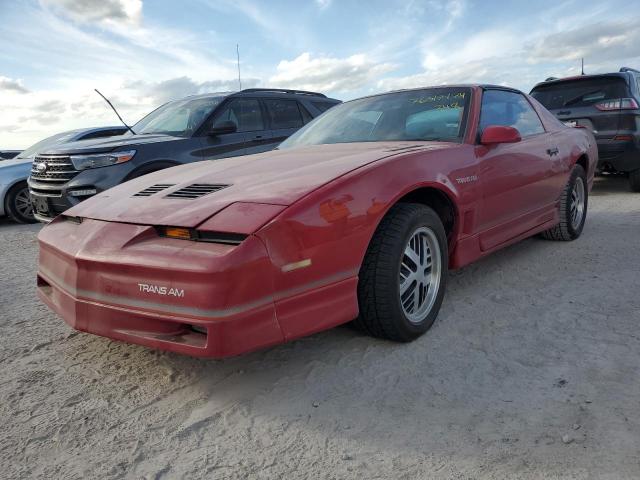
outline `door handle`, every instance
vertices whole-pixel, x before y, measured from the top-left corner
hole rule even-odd
[[[559,151],[558,147],[555,147],[547,149],[547,154],[550,156],[558,155]]]
[[[254,140],[262,139],[264,137],[261,135],[257,135],[253,137],[253,141]]]

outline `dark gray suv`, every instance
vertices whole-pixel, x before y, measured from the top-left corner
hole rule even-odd
[[[192,96],[165,104],[149,114],[132,127],[133,132],[109,139],[75,142],[41,152],[35,157],[28,183],[35,216],[40,221],[48,222],[67,209],[88,197],[126,181],[162,169],[184,163],[257,153],[272,149],[312,119],[340,102],[319,93],[293,90],[267,89],[246,89],[236,93],[216,93]]]
[[[616,172],[628,174],[632,190],[640,192],[640,71],[624,67],[618,72],[604,74],[588,75],[559,79],[552,78],[535,86],[530,94],[562,121],[573,126],[580,126],[592,130],[597,141],[599,156],[598,170],[608,172]]]

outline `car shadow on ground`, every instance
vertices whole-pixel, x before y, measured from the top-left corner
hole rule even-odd
[[[624,193],[635,194],[630,190],[629,181],[627,177],[623,175],[619,175],[603,174],[595,178],[594,186],[590,196],[601,196],[620,193]]]

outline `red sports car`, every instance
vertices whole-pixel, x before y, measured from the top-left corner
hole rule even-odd
[[[398,91],[354,100],[332,108],[285,141],[277,150],[251,156],[183,165],[141,177],[104,192],[71,209],[41,230],[38,287],[40,298],[78,330],[138,344],[198,356],[225,357],[276,344],[352,321],[373,336],[407,342],[424,333],[433,324],[443,300],[448,269],[459,268],[500,248],[539,233],[551,240],[573,240],[582,233],[597,157],[596,143],[589,130],[566,127],[532,98],[516,90],[497,86],[463,85]]]

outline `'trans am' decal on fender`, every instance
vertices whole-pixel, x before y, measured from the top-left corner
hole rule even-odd
[[[182,298],[184,297],[184,290],[182,289],[170,288],[165,286],[151,285],[153,284],[138,283],[139,288],[140,292],[149,293],[153,293],[158,295],[171,296]]]

